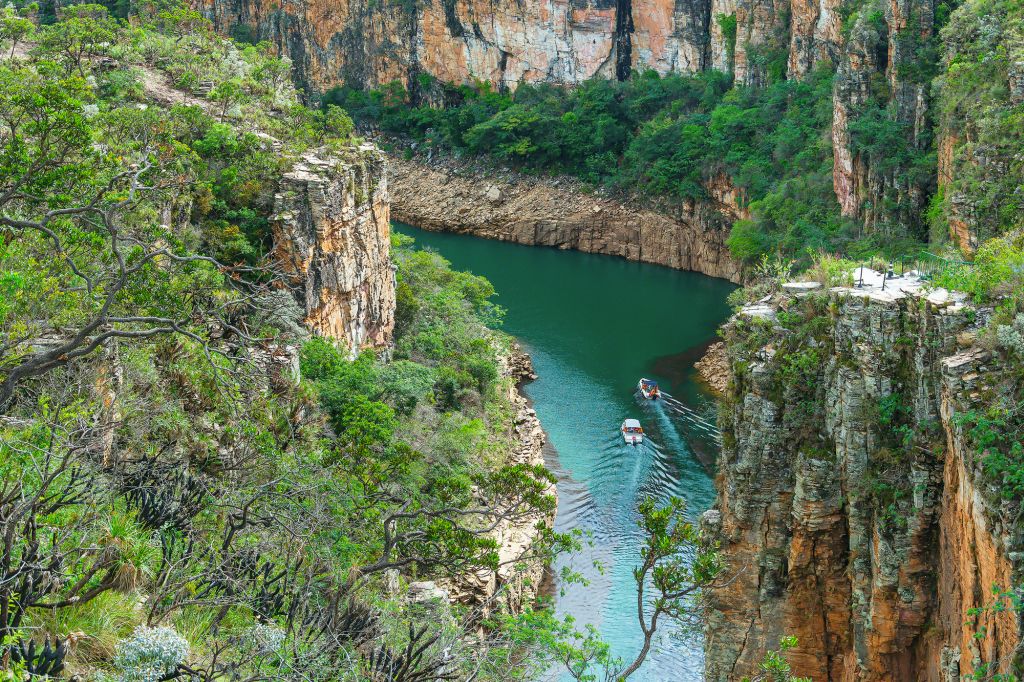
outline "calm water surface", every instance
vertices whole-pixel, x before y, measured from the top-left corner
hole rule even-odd
[[[694,381],[693,362],[730,311],[724,300],[734,285],[698,274],[630,262],[611,257],[512,244],[458,235],[432,233],[397,224],[397,231],[414,237],[419,246],[434,249],[459,268],[485,276],[496,286],[498,303],[506,309],[504,330],[520,339],[532,356],[539,379],[524,388],[549,436],[546,457],[559,478],[557,530],[581,529],[591,535],[590,547],[567,562],[590,580],[588,587],[574,584],[556,587],[556,608],[598,628],[617,656],[632,660],[642,640],[636,617],[636,590],[631,571],[638,561],[641,538],[635,525],[637,500],[647,497],[683,496],[694,518],[714,502],[714,489],[708,469],[718,446],[706,432],[706,421],[714,421],[711,403]],[[701,642],[670,627],[659,630],[656,646],[642,669],[631,680],[701,680]],[[633,393],[640,376],[656,378],[681,404],[639,401]],[[624,446],[618,430],[623,418],[639,418],[649,436],[643,447]]]

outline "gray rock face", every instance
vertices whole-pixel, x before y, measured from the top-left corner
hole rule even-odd
[[[678,215],[628,205],[582,192],[571,183],[521,177],[486,180],[460,174],[457,168],[427,166],[418,162],[392,158],[392,209],[394,218],[425,229],[461,233],[531,245],[541,245],[619,256],[627,259],[691,270],[736,281],[740,280],[740,264],[732,259],[725,242],[731,220],[745,215],[727,186],[712,186],[713,198],[703,202],[692,202]]]
[[[977,455],[972,452],[958,417],[980,404],[982,393],[1000,390],[1002,373],[988,352],[959,344],[976,319],[958,295],[927,291],[910,279],[858,290],[839,288],[826,292],[783,291],[781,297],[737,316],[726,328],[733,379],[723,404],[723,446],[718,483],[721,550],[736,578],[712,595],[706,643],[707,678],[724,681],[755,673],[760,658],[785,635],[796,635],[800,647],[790,656],[794,674],[821,680],[892,680],[955,679],[992,660],[1008,666],[1021,630],[1017,614],[984,614],[965,628],[967,612],[990,601],[985,584],[1018,585],[1022,566],[1017,539],[1008,530],[1016,508],[1007,508],[981,481]]]
[[[395,279],[390,260],[390,221],[386,166],[383,154],[367,144],[347,158],[305,156],[283,178],[275,199],[275,214],[272,219],[276,257],[285,272],[305,314],[305,323],[314,332],[343,342],[353,354],[365,347],[384,348],[391,344],[394,323]]]

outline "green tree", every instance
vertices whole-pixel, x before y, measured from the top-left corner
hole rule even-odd
[[[119,23],[110,16],[105,6],[94,4],[81,4],[63,8],[60,22],[44,27],[38,32],[37,39],[36,52],[44,56],[50,56],[60,59],[67,73],[75,71],[84,78],[86,72],[86,62],[100,56],[109,44],[116,42],[119,31]]]
[[[722,573],[723,567],[717,548],[709,544],[694,525],[685,519],[685,501],[673,496],[665,506],[658,506],[653,500],[643,499],[638,508],[640,515],[639,525],[645,535],[645,543],[641,550],[641,565],[633,569],[637,588],[637,617],[644,636],[643,644],[635,659],[616,675],[618,680],[624,680],[640,668],[647,656],[660,619],[664,617],[685,624],[690,623],[696,614],[695,601],[703,590],[712,588]],[[653,595],[647,600],[648,591]]]
[[[785,636],[780,642],[778,650],[771,650],[767,652],[759,665],[759,673],[752,677],[744,677],[742,682],[811,682],[811,678],[796,677],[792,675],[791,666],[785,656],[786,652],[796,648],[798,644],[797,638],[793,636]]]
[[[209,99],[220,104],[219,120],[223,122],[226,116],[232,111],[233,107],[242,103],[246,98],[246,94],[241,82],[237,79],[229,79],[217,84],[211,91],[209,95]]]
[[[643,636],[641,648],[629,663],[611,655],[609,647],[592,627],[581,633],[574,628],[571,617],[561,621],[549,615],[529,612],[515,621],[521,638],[544,660],[562,664],[573,678],[581,682],[608,681],[622,682],[638,671],[648,656],[655,635],[664,619],[670,619],[687,628],[699,624],[702,612],[700,598],[704,590],[712,589],[720,582],[724,569],[718,551],[685,516],[685,501],[673,496],[664,506],[646,498],[638,506],[639,518],[637,522],[644,535],[644,542],[640,552],[640,564],[632,569],[637,591],[637,621]]]
[[[121,132],[119,154],[103,153],[94,142],[99,133],[84,115],[84,106],[94,95],[79,75],[54,76],[54,65],[43,62],[35,66],[0,66],[0,117],[6,129],[0,148],[0,254],[13,304],[6,308],[4,337],[0,345],[0,410],[9,405],[19,384],[85,357],[115,339],[140,340],[163,334],[181,334],[201,343],[213,319],[225,320],[257,288],[246,280],[225,276],[233,270],[193,251],[172,228],[153,220],[150,201],[168,201],[181,181],[170,143],[156,118],[143,114]],[[233,302],[221,293],[236,286],[241,297]],[[46,344],[29,343],[41,337],[49,340]]]
[[[18,45],[32,35],[34,28],[32,21],[21,16],[11,7],[0,8],[0,46],[10,43],[9,60],[14,58]]]

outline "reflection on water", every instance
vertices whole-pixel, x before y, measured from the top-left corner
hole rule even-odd
[[[635,523],[637,500],[648,497],[662,500],[674,494],[686,498],[693,518],[713,503],[714,491],[709,471],[717,446],[703,395],[694,380],[693,362],[699,348],[714,339],[716,327],[729,315],[725,299],[733,285],[701,275],[607,257],[427,232],[399,225],[397,229],[416,238],[419,245],[436,249],[457,267],[488,277],[498,292],[497,302],[506,309],[505,330],[519,338],[532,356],[539,379],[525,388],[549,436],[548,465],[559,476],[557,530],[581,529],[593,539],[583,552],[567,560],[589,580],[589,585],[566,585],[556,591],[556,608],[598,628],[616,655],[631,661],[643,640],[636,619],[636,589],[632,574],[642,540]],[[676,627],[660,628],[653,650],[635,680],[701,680],[702,658],[700,641],[680,638]],[[676,401],[639,401],[633,393],[640,376],[657,379]],[[618,428],[626,417],[639,418],[647,434],[643,446],[624,445]]]

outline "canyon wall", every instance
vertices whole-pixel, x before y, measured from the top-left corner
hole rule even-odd
[[[910,168],[926,155],[932,144],[931,99],[929,94],[934,63],[934,14],[931,0],[862,0],[843,28],[847,35],[839,54],[833,92],[833,184],[843,215],[859,219],[871,231],[886,234],[910,234],[922,240],[928,238],[923,213],[935,182],[931,174],[913,173]],[[851,124],[858,119],[869,120],[873,115],[878,122],[873,130],[869,125],[855,141]]]
[[[796,635],[800,646],[790,654],[794,674],[822,680],[956,681],[987,666],[988,673],[1011,671],[1022,629],[1019,614],[1007,602],[992,591],[1021,584],[1024,542],[1015,526],[1021,502],[1002,499],[998,482],[984,479],[966,417],[997,403],[1007,387],[1001,357],[973,343],[984,315],[942,290],[928,292],[910,277],[888,281],[885,291],[876,286],[825,291],[812,284],[795,285],[769,301],[743,309],[725,328],[732,375],[722,408],[723,448],[719,463],[717,508],[705,514],[704,527],[719,537],[732,580],[711,594],[706,650],[708,680],[723,681],[754,673],[765,651],[777,647],[781,636]]]
[[[486,179],[470,167],[455,163],[426,164],[417,160],[391,159],[392,218],[424,229],[468,234],[529,245],[549,246],[622,257],[626,259],[700,272],[739,283],[741,275],[740,264],[731,257],[725,243],[732,220],[746,216],[735,193],[725,180],[708,188],[713,198],[702,202],[688,202],[673,212],[635,206],[585,191],[580,184],[565,178],[551,179],[523,176],[510,172],[496,173],[486,172]]]
[[[967,0],[954,13],[942,36],[944,74],[936,81],[938,100],[936,129],[938,160],[938,198],[947,219],[952,240],[965,251],[972,252],[986,239],[1024,226],[1024,210],[1020,207],[1024,193],[1024,141],[1019,134],[1020,120],[1024,112],[1024,8],[1018,4],[990,2],[986,0]]]
[[[834,58],[838,39],[837,0],[759,0],[427,0],[419,3],[408,0],[342,0],[338,2],[283,0],[196,0],[196,5],[223,32],[269,40],[281,54],[290,57],[304,86],[321,91],[342,82],[357,86],[375,86],[398,79],[415,91],[419,74],[426,73],[446,82],[465,83],[477,79],[510,89],[523,82],[577,83],[592,77],[625,78],[634,70],[654,69],[660,73],[699,71],[710,67],[726,69],[734,62],[739,81],[753,83],[765,81],[769,59],[779,50],[795,75],[802,75],[822,58]],[[723,17],[736,16],[736,33],[731,37],[720,28]]]
[[[395,280],[390,258],[390,221],[386,161],[382,153],[370,144],[325,158],[307,154],[284,174],[275,197],[274,214],[271,219],[276,258],[304,311],[306,325],[316,333],[344,342],[352,354],[365,347],[384,348],[390,345],[394,326]]]

